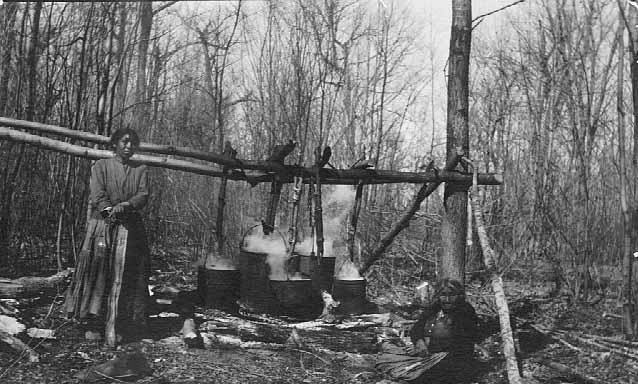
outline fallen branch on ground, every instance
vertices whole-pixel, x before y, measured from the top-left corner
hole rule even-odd
[[[23,277],[16,279],[9,279],[0,277],[0,298],[13,298],[26,297],[36,295],[45,290],[52,289],[59,285],[66,284],[68,278],[73,273],[73,269],[68,269],[63,271],[59,272],[54,275],[46,277]]]

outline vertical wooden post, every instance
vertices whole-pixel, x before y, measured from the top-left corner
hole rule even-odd
[[[351,261],[354,261],[355,241],[356,232],[361,206],[363,187],[363,182],[359,181],[356,188],[354,203],[350,213],[350,218],[348,227],[347,240],[346,246],[347,246],[348,255]]]
[[[273,176],[273,179],[271,183],[270,200],[267,210],[264,229],[264,234],[268,235],[274,230],[276,214],[281,194],[282,186],[282,182],[280,177],[278,174]],[[283,164],[286,157],[293,151],[296,146],[296,142],[289,140],[289,142],[283,145],[276,145],[273,150],[273,153],[269,156],[268,161],[278,162],[278,163]]]
[[[303,188],[303,179],[300,177],[294,177],[294,183],[292,188],[291,197],[291,215],[289,229],[289,255],[291,255],[294,251],[297,240],[298,225],[299,207],[302,192]]]
[[[218,252],[218,256],[223,255],[224,232],[223,229],[224,215],[226,202],[227,176],[226,175],[229,170],[227,166],[223,166],[223,170],[224,176],[222,176],[218,196],[218,205],[216,223],[217,244]],[[233,149],[229,141],[227,141],[224,148],[223,155],[233,159],[236,157],[237,151]]]
[[[324,251],[323,223],[322,214],[322,199],[320,173],[320,163],[322,155],[321,147],[317,145],[315,152],[315,164],[316,171],[315,178],[316,176],[314,197],[315,203],[315,216],[314,214],[317,251],[317,259],[318,263],[321,263]]]
[[[276,214],[281,194],[282,187],[282,183],[278,175],[275,175],[271,184],[270,199],[267,210],[266,217],[265,221],[266,225],[263,230],[266,235],[270,234],[273,230],[275,225]]]

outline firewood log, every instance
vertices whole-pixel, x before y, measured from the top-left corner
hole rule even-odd
[[[16,298],[34,296],[45,290],[52,289],[59,285],[66,285],[69,277],[70,277],[74,269],[68,269],[47,277],[23,277],[16,279],[9,279],[0,277],[0,298]]]
[[[304,329],[296,328],[297,337],[303,340],[303,344],[312,348],[327,349],[335,351],[340,351],[360,353],[375,353],[377,349],[377,334],[371,331],[357,332],[344,330],[315,328]],[[200,332],[212,332],[239,336],[242,341],[255,341],[259,342],[283,344],[289,341],[293,329],[282,325],[252,322],[236,318],[210,320],[200,325]]]

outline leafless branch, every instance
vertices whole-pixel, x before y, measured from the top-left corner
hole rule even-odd
[[[473,29],[479,25],[485,17],[489,16],[496,13],[511,7],[523,2],[525,2],[525,0],[518,0],[508,5],[504,6],[500,8],[478,16],[472,20],[472,23],[478,22],[471,28]]]

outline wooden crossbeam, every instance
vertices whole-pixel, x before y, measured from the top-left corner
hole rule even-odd
[[[302,178],[306,184],[316,175],[317,169],[284,164],[274,161],[241,160],[218,154],[185,148],[143,143],[139,148],[143,151],[158,154],[169,154],[205,160],[218,165],[214,165],[186,160],[141,154],[135,154],[131,160],[151,166],[172,169],[215,177],[224,177],[223,166],[230,170],[227,174],[228,180],[242,180],[254,185],[264,182],[271,182],[274,175],[278,174],[283,183],[290,183],[296,175]],[[91,159],[109,158],[113,156],[112,151],[90,148],[20,131],[5,127],[25,128],[29,127],[43,133],[53,133],[80,140],[104,144],[109,142],[108,138],[86,132],[69,130],[65,128],[4,118],[0,118],[0,139],[25,143],[46,149]],[[411,183],[420,184],[431,182],[444,182],[471,185],[473,175],[454,171],[401,172],[397,171],[362,169],[336,169],[320,168],[319,173],[322,184],[357,185],[360,181],[367,184]],[[478,174],[479,185],[495,185],[502,184],[502,176],[498,174]],[[66,135],[70,131],[74,135]],[[206,153],[207,159],[203,158]]]

